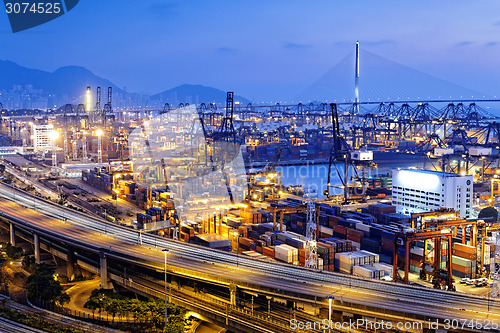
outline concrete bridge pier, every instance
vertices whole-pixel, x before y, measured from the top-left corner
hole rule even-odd
[[[230,284],[229,288],[230,294],[230,302],[232,306],[237,306],[238,302],[238,298],[237,295],[238,291],[238,287],[234,284]]]
[[[99,254],[100,260],[100,266],[99,273],[101,278],[101,282],[100,287],[103,289],[111,289],[112,285],[108,277],[107,266],[107,259],[104,252],[100,250]]]
[[[13,223],[10,223],[10,242],[12,246],[16,246],[15,228],[15,227]]]
[[[41,263],[40,252],[40,245],[39,238],[38,234],[35,233],[33,234],[34,238],[34,250],[35,260],[36,264],[40,264]]]
[[[77,266],[77,262],[75,252],[73,248],[72,247],[68,247],[67,252],[67,260],[66,264],[67,272],[67,276],[69,281],[73,281],[76,277],[81,276],[81,273],[79,267]]]

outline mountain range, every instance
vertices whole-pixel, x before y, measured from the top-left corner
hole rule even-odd
[[[20,90],[26,90],[27,86],[31,85],[33,90],[43,90],[44,94],[63,96],[65,95],[74,98],[84,95],[86,87],[90,86],[94,87],[98,86],[105,87],[111,86],[117,93],[126,93],[113,83],[94,74],[86,68],[77,66],[68,66],[62,67],[51,73],[46,71],[24,67],[10,61],[0,61],[0,90],[8,91],[17,90],[16,86],[20,86]],[[74,80],[77,76],[78,80]]]
[[[220,105],[224,105],[226,100],[226,92],[212,87],[185,84],[154,95],[141,97],[139,102],[136,98],[138,94],[130,93],[125,91],[112,82],[96,75],[84,67],[76,66],[68,66],[62,67],[53,72],[23,67],[14,62],[0,60],[0,103],[2,103],[2,93],[11,100],[22,99],[22,95],[28,94],[53,100],[53,106],[59,106],[69,103],[83,103],[86,86],[91,86],[93,93],[98,85],[102,88],[103,95],[102,99],[105,104],[105,91],[110,85],[113,89],[114,102],[118,96],[122,102],[114,103],[123,106],[138,106],[145,103],[152,105],[161,106],[167,102],[173,105],[184,103],[194,104],[215,102]],[[235,95],[235,101],[246,104],[250,102],[247,98]],[[137,101],[136,105],[126,105],[126,101]],[[26,105],[25,100],[22,105]]]

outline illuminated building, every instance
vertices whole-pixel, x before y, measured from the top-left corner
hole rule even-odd
[[[460,217],[467,218],[471,217],[473,192],[473,180],[471,175],[464,176],[460,176],[456,174],[425,170],[393,170],[392,175],[392,202],[396,207],[397,212],[406,214],[437,210],[443,207],[451,208],[459,212]]]
[[[49,124],[50,125],[32,125],[33,141],[34,152],[42,152],[53,149],[53,138],[55,131],[53,125]]]

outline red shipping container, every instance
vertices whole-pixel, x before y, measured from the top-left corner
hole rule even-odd
[[[330,215],[328,215],[328,224],[329,228],[330,228],[334,229],[333,228],[338,225],[339,217]]]
[[[332,229],[334,229],[334,232],[345,235],[347,234],[347,229],[345,227],[341,226],[336,226]]]
[[[357,238],[362,238],[364,235],[365,234],[361,231],[348,228],[347,231],[347,235],[349,235],[353,236]]]
[[[347,235],[347,240],[349,240],[359,243],[361,242],[361,238],[357,237],[353,235]]]

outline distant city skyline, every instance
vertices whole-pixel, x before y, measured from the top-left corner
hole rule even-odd
[[[154,94],[185,83],[206,85],[225,90],[231,90],[256,102],[289,102],[333,67],[354,49],[355,41],[359,40],[363,49],[418,70],[491,96],[499,96],[500,68],[497,63],[500,52],[500,4],[492,0],[471,4],[465,0],[436,2],[400,3],[381,1],[332,2],[324,0],[306,3],[301,1],[255,1],[250,3],[221,1],[152,1],[128,2],[115,0],[104,2],[87,0],[63,17],[36,28],[15,34],[11,33],[6,13],[0,10],[0,59],[13,61],[23,66],[50,71],[69,65],[83,66],[131,92]]]

